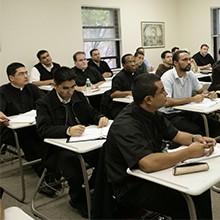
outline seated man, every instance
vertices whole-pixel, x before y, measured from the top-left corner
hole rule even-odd
[[[175,46],[175,48],[174,46],[171,50],[172,55],[173,54],[181,48]]]
[[[7,73],[10,83],[0,86],[0,147],[3,143],[5,144],[15,146],[15,141],[14,136],[12,130],[7,127],[9,124],[9,120],[7,116],[18,115],[18,114],[27,112],[35,108],[35,102],[41,97],[45,94],[35,85],[28,83],[28,73],[24,65],[20,63],[11,63],[7,68]],[[25,128],[21,128],[16,130],[18,137],[19,143],[25,155],[25,160],[30,161],[41,158],[41,147],[40,149],[41,142],[37,134],[35,126],[29,126]],[[32,166],[38,175],[40,177],[43,170],[43,167],[41,163]]]
[[[40,50],[37,54],[37,58],[39,59],[39,63],[34,66],[31,71],[30,78],[30,82],[38,86],[47,85],[49,85],[53,83],[53,72],[60,67],[60,65],[56,63],[52,62],[52,59],[47,50]]]
[[[214,64],[212,70],[212,82],[209,88],[207,89],[210,91],[215,90],[213,91],[220,90],[220,47],[218,52],[219,60],[215,63]]]
[[[208,52],[209,46],[206,44],[202,44],[200,48],[200,51],[193,55],[193,57],[192,57],[195,61],[197,65],[200,70],[209,70],[212,66],[214,63],[215,62],[213,58]]]
[[[148,60],[145,56],[144,60],[144,64],[146,65],[148,72],[150,72],[154,71],[154,68],[150,62],[149,59]],[[138,47],[136,50],[136,52],[141,52],[145,55],[145,51],[143,47]]]
[[[141,73],[148,73],[147,67],[146,66],[144,62],[144,55],[143,53],[139,51],[140,52],[135,52],[134,56],[136,65],[137,65],[137,67]]]
[[[88,65],[95,68],[101,73],[104,78],[112,77],[113,75],[113,73],[108,64],[108,63],[102,60],[101,59],[100,53],[98,49],[92,49],[90,52],[91,59],[88,63]]]
[[[135,59],[133,55],[131,54],[126,54],[122,57],[121,62],[122,60],[123,69],[113,78],[112,83],[111,94],[111,98],[121,98],[132,95],[131,90],[131,86],[135,77],[141,74],[137,68],[137,66],[135,63]],[[113,101],[110,106],[111,110],[111,117],[114,119],[118,114],[127,104],[125,103],[115,102]]]
[[[170,51],[166,50],[167,51],[163,51],[161,55],[161,58],[163,63],[159,65],[157,69],[155,74],[159,76],[160,77],[168,70],[172,69],[173,67],[173,63],[172,59],[173,55]]]
[[[105,154],[104,158],[107,178],[107,182],[111,184],[112,189],[117,202],[123,207],[134,208],[143,208],[161,213],[172,217],[172,219],[189,219],[189,214],[186,201],[181,193],[177,191],[164,186],[129,175],[126,172],[127,168],[138,168],[145,172],[149,173],[169,168],[180,162],[190,158],[195,158],[203,156],[207,148],[209,154],[213,153],[214,147],[209,148],[206,142],[211,142],[215,145],[216,143],[214,139],[179,131],[160,113],[156,111],[165,104],[167,94],[159,77],[154,74],[142,74],[134,79],[132,91],[134,102],[126,106],[120,113],[111,126],[105,143],[103,147]],[[196,205],[198,219],[212,219],[212,214],[210,192],[209,190],[200,195],[192,197]],[[179,151],[168,153],[162,152],[162,140],[172,140],[182,145],[186,145],[189,147]]]
[[[88,64],[85,53],[78,51],[80,52],[76,52],[73,56],[73,59],[75,64],[75,68],[74,66],[73,69],[76,75],[77,75],[76,84],[77,85],[76,90],[81,91],[86,90],[86,83],[87,79],[89,79],[92,85],[91,86],[92,89],[98,88],[98,86],[99,86],[105,82],[105,80],[101,73],[96,69],[94,67],[88,66]],[[89,96],[88,98],[91,105],[98,111],[99,111],[101,100],[102,95],[97,95],[93,96]]]
[[[91,124],[95,124],[101,127],[108,125],[108,119],[91,107],[82,92],[75,91],[76,76],[73,70],[67,67],[62,67],[54,72],[54,81],[55,85],[54,89],[43,98],[37,101],[37,129],[42,140],[45,138],[67,138],[71,136],[79,136],[83,134],[85,127]],[[76,153],[68,150],[44,143],[43,144],[45,151],[44,160],[48,168],[58,170],[61,172],[68,182],[69,186],[70,204],[72,207],[77,208],[81,215],[85,217],[87,216],[86,200],[84,187],[82,187],[83,181],[82,173],[79,160]],[[95,150],[83,155],[85,162],[94,167],[95,168],[98,162],[99,150]],[[91,178],[90,179],[91,187],[95,176],[96,170],[94,170]]]
[[[204,122],[202,117],[199,113],[183,111],[173,109],[172,106],[176,106],[186,104],[192,102],[199,102],[203,101],[206,93],[210,99],[216,98],[217,94],[212,91],[208,93],[208,91],[204,89],[193,72],[190,70],[191,66],[191,60],[188,51],[180,50],[173,54],[173,60],[174,68],[165,72],[161,78],[168,96],[165,107],[160,109],[161,113],[162,111],[168,120],[169,119],[173,124],[176,127],[180,130],[188,132],[195,134],[205,135]],[[207,115],[208,120],[210,135],[211,137],[215,137],[220,135],[220,123],[215,119]],[[196,93],[196,95],[192,96],[193,93]]]
[[[92,83],[92,88],[96,88],[105,82],[105,80],[101,73],[94,68],[95,67],[88,66],[88,64],[85,53],[80,51],[78,51],[73,55],[73,59],[75,64],[75,68],[74,66],[73,69],[76,75],[77,75],[76,84],[78,88],[78,89],[85,90],[85,87],[87,78],[89,78],[91,83]]]

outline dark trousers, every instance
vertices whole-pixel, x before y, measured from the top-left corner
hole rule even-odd
[[[19,144],[24,153],[26,161],[30,161],[35,160],[41,158],[42,158],[41,147],[41,142],[36,132],[36,128],[35,126],[31,126],[26,128],[16,129],[16,131],[18,136]],[[0,141],[1,145],[4,144],[15,146],[15,139],[12,130],[6,127],[2,127],[1,130],[1,139]],[[44,168],[42,163],[39,163],[32,166],[32,167],[38,175],[40,177]]]
[[[67,150],[61,150],[57,159],[57,162],[58,168],[68,182],[69,188],[69,194],[71,198],[71,199],[75,204],[80,203],[85,201],[85,191],[82,187],[83,182],[84,183],[83,179],[82,170],[80,164],[80,162],[77,156],[74,152]],[[91,166],[95,168],[89,181],[90,187],[90,189],[94,188],[94,181],[96,174],[96,169],[98,162],[99,154],[99,150],[95,150],[90,152],[83,154],[84,161]]]
[[[155,183],[137,179],[137,181],[135,181],[131,184],[124,184],[120,187],[113,185],[113,190],[117,200],[120,205],[127,207],[132,207],[145,208],[152,211],[156,211],[162,214],[168,215],[173,219],[185,219],[183,220],[189,219],[189,213],[187,203],[181,193],[175,190],[156,184]],[[195,206],[197,214],[197,218],[205,220],[212,219],[211,199],[210,192],[211,191],[207,191],[202,194],[198,196],[192,196]]]
[[[204,136],[205,135],[205,131],[203,119],[199,113],[188,112],[182,111],[184,112],[168,114],[164,114],[165,116],[178,130],[188,132],[194,134],[200,134]],[[216,137],[220,135],[220,123],[217,119],[212,117],[213,116],[207,116],[208,122],[209,127],[210,137]]]

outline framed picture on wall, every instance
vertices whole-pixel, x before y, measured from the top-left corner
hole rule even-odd
[[[143,21],[142,23],[141,21],[141,38],[142,46],[145,48],[152,48],[165,47],[165,31],[164,22],[147,22]]]

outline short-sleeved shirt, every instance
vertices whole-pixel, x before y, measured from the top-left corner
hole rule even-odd
[[[116,91],[131,91],[131,88],[134,78],[140,74],[142,73],[138,72],[132,73],[125,71],[127,70],[123,69],[112,79],[112,93]]]
[[[152,113],[148,112],[137,105],[133,102],[125,107],[114,121],[110,128],[107,139],[104,145],[105,151],[105,160],[107,175],[108,182],[117,183],[121,184],[125,181],[133,181],[133,178],[129,178],[126,172],[127,167],[132,168],[137,166],[140,159],[152,153],[161,152],[161,145],[163,139],[172,140],[176,135],[178,131],[162,114],[158,112]]]
[[[206,56],[202,56],[200,52],[196,53],[195,56],[194,54],[192,58],[195,60],[197,65],[200,66],[204,66],[208,64],[214,65],[212,64],[214,64],[214,60],[212,56],[208,53]]]
[[[76,81],[77,86],[85,86],[87,78],[89,78],[92,84],[95,84],[101,81],[105,81],[105,80],[101,73],[93,67],[88,66],[85,70],[82,70],[78,69],[76,66],[72,68],[77,76]]]
[[[195,75],[192,71],[188,71],[184,77],[179,77],[175,68],[169,70],[162,75],[161,80],[164,86],[165,90],[168,93],[167,97],[174,98],[187,98],[192,96],[192,92],[195,91],[202,89],[202,86],[199,81]],[[168,114],[176,112],[181,112],[170,107],[167,108],[163,107],[158,110],[160,111]]]

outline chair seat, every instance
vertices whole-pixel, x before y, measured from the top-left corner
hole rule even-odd
[[[18,207],[12,206],[13,207],[6,208],[4,211],[4,220],[13,220],[17,219],[28,220],[33,220],[35,219],[31,217],[23,211]]]

